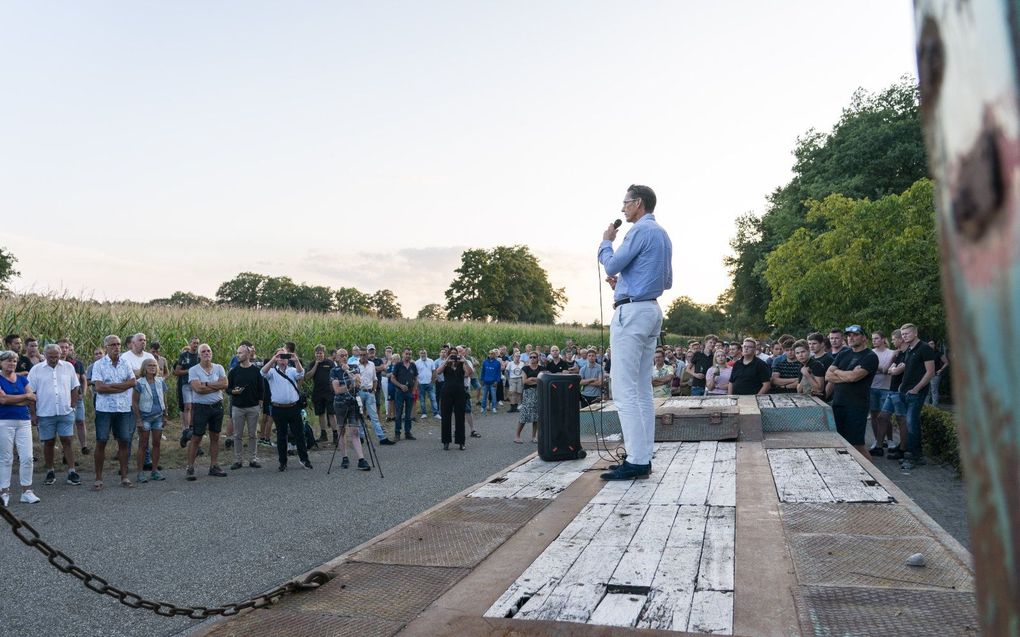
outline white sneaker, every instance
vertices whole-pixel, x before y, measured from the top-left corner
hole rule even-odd
[[[0,501],[5,508],[9,505],[10,495],[9,491],[5,491],[0,494]]]
[[[433,416],[436,419],[440,419],[441,421],[441,415],[437,414]]]
[[[498,401],[497,404],[498,406],[502,406],[503,405],[503,401]]]
[[[30,504],[32,504],[40,502],[40,498],[34,494],[31,490],[26,490],[21,494],[20,498],[20,502]]]
[[[491,411],[493,413],[497,413],[497,409],[496,408],[492,408]]]

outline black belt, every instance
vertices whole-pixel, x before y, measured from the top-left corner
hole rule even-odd
[[[296,406],[297,402],[287,403],[278,403],[274,402],[270,404],[274,407],[281,408],[288,408]]]
[[[628,297],[613,302],[613,308],[615,309],[622,305],[638,302],[648,301],[652,301],[655,299],[638,299]]]

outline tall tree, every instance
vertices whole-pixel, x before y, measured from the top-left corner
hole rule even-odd
[[[334,298],[336,311],[348,314],[369,314],[373,312],[371,297],[355,288],[347,287],[342,287],[334,291]]]
[[[887,329],[909,322],[918,324],[923,333],[940,339],[944,333],[944,313],[940,293],[940,281],[934,219],[935,214],[932,181],[923,178],[900,195],[890,195],[874,201],[831,195],[823,200],[811,203],[807,217],[808,226],[797,230],[768,256],[764,275],[773,294],[765,316],[782,330],[802,333],[811,328],[823,329],[851,322],[863,324],[867,329]]]
[[[262,296],[264,287],[269,277],[265,275],[249,272],[242,272],[229,281],[222,283],[216,291],[216,299],[217,303],[242,307],[258,308],[262,306],[263,300]]]
[[[807,223],[817,231],[825,221],[820,218],[807,220],[808,200],[820,200],[831,194],[840,194],[853,199],[875,199],[902,192],[927,174],[927,169],[919,116],[917,84],[911,78],[906,78],[877,94],[859,89],[829,134],[810,130],[797,141],[793,179],[769,195],[767,210],[761,218],[749,213],[738,220],[737,234],[730,244],[735,254],[725,260],[733,277],[732,301],[728,309],[736,328],[758,330],[764,327],[763,317],[771,299],[771,293],[764,277],[767,255]]]
[[[422,307],[418,312],[416,318],[422,320],[446,320],[447,316],[445,311],[441,305],[437,303],[431,303]]]
[[[6,294],[8,291],[7,283],[14,277],[21,273],[14,269],[14,265],[18,260],[13,254],[0,246],[0,294]]]
[[[663,330],[675,334],[689,336],[693,335],[700,336],[710,333],[721,331],[721,327],[724,320],[723,312],[715,305],[698,304],[686,296],[681,296],[670,304],[663,322]]]
[[[170,297],[154,299],[149,302],[150,305],[162,305],[178,307],[197,307],[212,306],[214,303],[213,299],[200,295],[184,291],[176,291]]]
[[[449,318],[456,319],[491,320],[552,324],[567,302],[563,288],[554,289],[549,282],[547,274],[526,246],[500,246],[490,250],[472,249],[462,253],[461,266],[454,271],[458,274],[445,293],[447,301],[446,307]]]
[[[371,304],[376,314],[380,318],[398,319],[403,317],[401,308],[394,293],[387,289],[381,289],[371,296]]]

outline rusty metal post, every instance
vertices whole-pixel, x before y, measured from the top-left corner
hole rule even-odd
[[[968,504],[980,618],[986,635],[1020,635],[1020,367],[1014,360],[1020,349],[1020,240],[1020,130],[1018,76],[1020,72],[1020,8],[1014,0],[915,0],[915,13],[922,113],[931,169],[935,178],[943,292],[954,359],[952,369]]]

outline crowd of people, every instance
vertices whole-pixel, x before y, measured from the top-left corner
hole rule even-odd
[[[224,453],[232,450],[231,470],[262,467],[260,452],[276,454],[278,471],[286,471],[293,455],[304,469],[313,469],[308,453],[308,415],[320,430],[310,440],[335,444],[343,467],[370,471],[363,446],[367,427],[383,447],[415,439],[414,422],[431,418],[440,420],[442,449],[466,449],[467,437],[480,438],[474,415],[501,411],[517,414],[514,442],[519,444],[529,423],[531,443],[538,440],[537,386],[541,373],[572,373],[580,375],[580,409],[611,397],[612,352],[595,346],[579,347],[570,339],[561,347],[514,343],[489,350],[480,360],[465,346],[442,345],[432,358],[428,349],[359,346],[315,347],[311,358],[303,362],[290,341],[262,360],[251,341],[241,341],[226,365],[214,362],[213,349],[196,337],[170,362],[142,332],[127,337],[107,336],[87,364],[78,358],[74,344],[65,337],[40,349],[37,339],[8,334],[0,355],[0,500],[7,506],[16,450],[23,503],[39,502],[32,488],[34,427],[43,449],[46,485],[56,483],[55,448],[59,438],[68,485],[81,485],[73,442],[76,438],[81,456],[94,456],[94,490],[103,490],[106,449],[113,436],[122,487],[165,479],[158,468],[169,397],[175,391],[187,454],[185,480],[196,481],[196,462],[208,439],[209,476],[227,477],[219,462],[222,432]],[[938,382],[949,361],[930,344],[919,341],[916,327],[908,323],[891,334],[892,348],[879,330],[868,335],[857,325],[797,340],[786,334],[772,343],[749,338],[727,343],[713,335],[679,346],[663,345],[655,350],[651,384],[654,396],[700,396],[800,392],[831,402],[840,434],[863,451],[898,458],[907,469],[920,461],[920,407],[926,400],[938,402]],[[87,447],[85,402],[93,404],[95,449]],[[862,445],[869,415],[877,444],[869,450]],[[134,451],[135,481],[130,479],[129,458]]]

